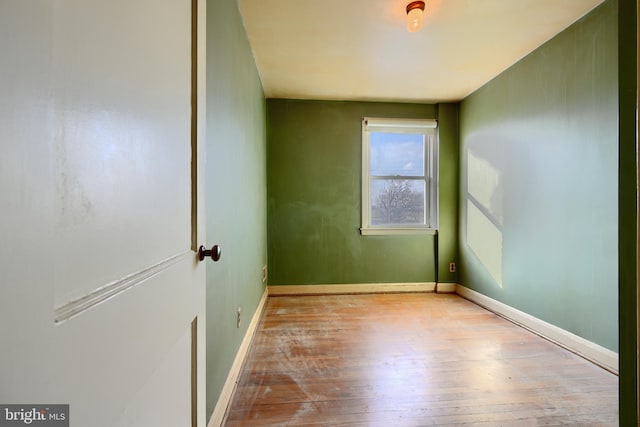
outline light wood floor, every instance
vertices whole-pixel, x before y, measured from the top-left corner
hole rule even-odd
[[[226,426],[448,426],[461,425],[484,426],[618,426],[618,378],[605,370],[455,295],[439,294],[375,294],[363,295],[277,297],[269,299],[227,415]]]

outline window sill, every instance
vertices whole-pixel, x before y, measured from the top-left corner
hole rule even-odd
[[[434,235],[437,233],[437,229],[433,228],[428,228],[420,227],[422,228],[412,227],[374,227],[366,228],[362,227],[360,230],[361,235],[427,235]]]

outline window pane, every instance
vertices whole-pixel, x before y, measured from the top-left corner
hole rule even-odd
[[[371,186],[371,225],[401,225],[405,224],[418,225],[425,225],[425,181],[421,179],[419,180],[385,179],[372,179]]]
[[[423,134],[406,134],[392,133],[370,132],[370,176],[424,176],[425,143]]]

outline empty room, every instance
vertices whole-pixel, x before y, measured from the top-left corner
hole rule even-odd
[[[427,2],[421,31],[408,32],[406,2],[316,2],[300,5],[270,2],[239,1],[207,12],[217,24],[210,26],[208,67],[208,90],[218,110],[208,112],[208,141],[224,153],[206,164],[234,183],[231,188],[212,187],[210,195],[238,226],[234,232],[223,219],[207,231],[233,244],[238,234],[248,235],[245,244],[266,231],[262,248],[248,264],[249,252],[208,266],[207,414],[213,413],[211,425],[452,425],[618,425],[618,351],[619,113],[618,22],[620,5],[616,2],[532,2],[492,4],[504,12],[471,2]],[[383,196],[407,183],[424,208],[416,218],[380,212]],[[245,288],[229,281],[241,263],[254,266]],[[506,40],[521,37],[526,48],[498,65],[500,53],[510,49]],[[514,327],[536,342],[521,341],[522,335],[500,344],[501,330]],[[492,316],[502,324],[485,338],[475,337],[488,327],[477,317]],[[245,214],[264,193],[262,224]],[[247,173],[256,184],[241,199],[234,193],[245,186]],[[574,371],[567,363],[577,358],[589,365],[586,372]],[[249,162],[234,169],[228,162],[229,156]],[[419,133],[419,148],[402,138]],[[558,355],[538,350],[552,342]],[[228,336],[239,320],[241,334]],[[492,310],[479,313],[477,304]],[[234,115],[244,107],[242,120]],[[468,366],[469,373],[452,367]],[[266,288],[254,278],[264,278]]]

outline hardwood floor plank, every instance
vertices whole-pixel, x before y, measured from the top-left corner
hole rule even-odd
[[[423,294],[373,294],[365,295],[274,297],[270,298],[242,372],[226,418],[226,426],[448,426],[456,425],[493,426],[565,425],[588,426],[615,426],[618,422],[618,378],[609,372],[455,295]]]

